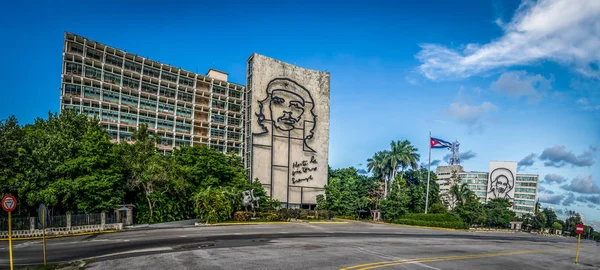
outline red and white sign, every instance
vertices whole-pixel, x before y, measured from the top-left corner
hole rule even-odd
[[[9,195],[7,195],[3,197],[2,202],[2,208],[7,212],[11,212],[15,209],[17,204],[16,200],[13,196]]]
[[[581,235],[582,233],[583,235],[584,230],[584,226],[581,224],[577,224],[576,229],[576,233]]]

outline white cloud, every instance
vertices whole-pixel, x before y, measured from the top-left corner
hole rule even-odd
[[[510,66],[531,64],[544,60],[549,60],[573,67],[577,71],[586,76],[593,77],[600,77],[600,72],[597,68],[600,64],[600,11],[600,0],[540,0],[536,2],[524,0],[509,23],[496,23],[504,29],[504,34],[497,39],[483,45],[467,44],[464,50],[460,51],[436,44],[421,44],[422,49],[416,56],[422,63],[419,68],[422,74],[432,80],[445,79],[465,78],[476,74]]]
[[[561,188],[567,190],[572,191],[583,194],[600,194],[600,188],[591,175],[585,176],[578,176],[572,180],[570,184],[561,186]]]
[[[577,100],[577,104],[581,105],[581,107],[583,110],[590,111],[600,110],[600,105],[595,105],[591,104],[587,98],[581,98]]]
[[[454,118],[459,122],[468,126],[473,131],[481,131],[483,128],[483,119],[486,114],[490,112],[498,110],[498,107],[490,102],[484,102],[479,105],[470,105],[458,102],[456,102],[451,104],[447,111],[448,115]]]
[[[548,79],[538,74],[533,75],[529,74],[525,71],[510,71],[502,74],[498,79],[491,84],[491,89],[495,91],[515,97],[528,96],[530,101],[538,101],[544,96],[546,91],[550,89],[553,80],[552,78]]]

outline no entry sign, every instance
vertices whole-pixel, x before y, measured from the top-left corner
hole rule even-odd
[[[581,224],[577,224],[576,229],[576,233],[581,235],[582,233],[583,235],[584,230],[584,226]]]
[[[2,208],[7,212],[11,212],[16,208],[17,202],[16,204],[16,200],[13,196],[9,195],[7,195],[3,197],[2,202]]]

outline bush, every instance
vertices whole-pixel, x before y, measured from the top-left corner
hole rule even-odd
[[[417,214],[413,213],[409,213],[404,215],[399,218],[402,219],[406,219],[422,221],[441,222],[463,222],[459,215],[454,214],[450,213],[436,214],[425,214],[421,213]]]
[[[280,212],[269,212],[267,213],[262,213],[262,218],[266,220],[267,221],[281,221],[285,220],[282,216]]]
[[[454,221],[456,222],[448,221],[434,221],[418,220],[402,218],[392,222],[394,223],[401,224],[418,226],[437,227],[445,228],[458,229],[467,229],[468,227],[464,222],[460,221]]]
[[[233,218],[236,221],[244,222],[245,221],[249,221],[251,218],[253,214],[254,213],[248,212],[239,211],[234,213]]]

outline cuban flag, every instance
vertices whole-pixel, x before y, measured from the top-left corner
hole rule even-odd
[[[451,149],[452,145],[452,143],[440,139],[434,138],[430,138],[430,147],[433,148],[444,148]]]

